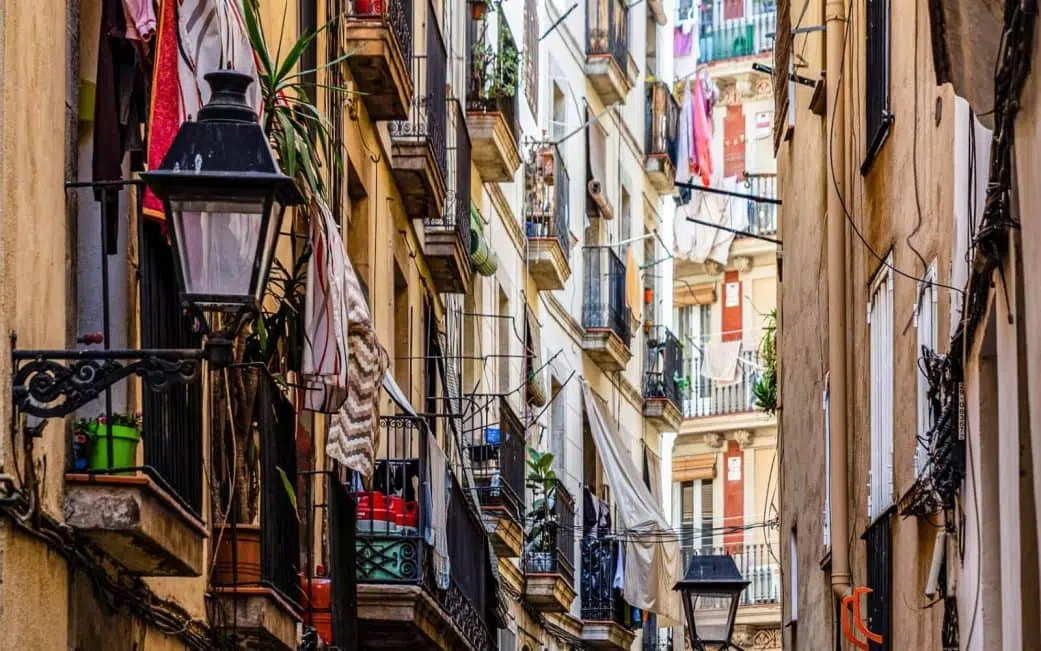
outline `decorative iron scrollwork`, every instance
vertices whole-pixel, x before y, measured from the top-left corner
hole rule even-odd
[[[43,418],[63,417],[95,399],[114,384],[133,375],[139,376],[152,391],[164,392],[175,384],[190,384],[198,377],[202,351],[189,350],[165,351],[14,351],[13,394],[15,407],[21,412]]]

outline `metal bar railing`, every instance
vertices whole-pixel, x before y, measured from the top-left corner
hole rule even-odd
[[[668,85],[661,80],[648,83],[646,88],[647,100],[646,106],[647,110],[645,146],[645,156],[667,155],[676,167],[678,155],[678,131],[680,108]]]
[[[584,267],[586,289],[583,304],[583,326],[587,329],[610,329],[620,338],[627,347],[631,344],[631,316],[626,301],[626,272],[624,263],[612,247],[587,247],[584,251],[585,263]]]
[[[471,459],[479,497],[483,506],[504,508],[519,524],[523,522],[523,500],[525,485],[525,443],[522,427],[511,425],[511,419],[501,417],[507,407],[504,398],[496,394],[474,394],[471,414],[464,424],[463,441]]]
[[[260,496],[261,582],[277,591],[292,604],[300,604],[299,577],[300,555],[300,519],[292,496],[286,486],[297,487],[296,430],[296,413],[294,407],[283,395],[266,369],[246,368],[243,373],[256,372],[260,374],[256,400],[256,420],[259,430],[261,475]]]
[[[748,201],[748,214],[749,232],[760,234],[771,234],[777,232],[777,205],[763,202]],[[773,199],[777,198],[777,179],[776,174],[766,174],[760,175],[750,174],[745,177],[745,184],[748,194]]]
[[[497,19],[495,35],[488,35],[489,20],[471,20],[468,27],[468,44],[472,57],[467,88],[466,106],[468,112],[499,112],[504,116],[516,143],[520,140],[518,101],[520,55],[514,38],[501,7],[496,13]],[[490,43],[494,39],[497,45]]]
[[[451,492],[449,500],[447,520],[447,540],[452,580],[478,614],[487,613],[488,594],[485,574],[489,561],[488,556],[489,552],[484,528],[482,523],[472,510],[463,489],[455,477],[454,473],[450,473]]]
[[[410,69],[413,46],[413,0],[352,0],[348,7],[348,18],[362,20],[385,20],[390,27],[396,44],[402,56],[406,69]]]
[[[781,587],[779,566],[775,556],[778,552],[777,543],[767,544],[759,544],[733,545],[722,547],[682,547],[681,552],[685,568],[693,555],[727,555],[732,556],[743,578],[749,582],[748,587],[741,593],[740,606],[753,606],[779,603]]]
[[[570,585],[574,586],[574,522],[575,508],[574,499],[561,483],[557,483],[553,505],[555,524],[551,548],[549,543],[536,545],[527,549],[524,556],[524,569],[525,573],[544,574],[559,574]]]
[[[666,327],[661,325],[652,327],[646,338],[647,350],[643,392],[645,399],[665,398],[671,400],[678,408],[681,404],[680,384],[683,371],[683,350],[678,338]]]
[[[627,74],[629,66],[629,15],[628,8],[624,0],[587,0],[587,12],[586,49],[587,55],[611,55],[623,73]]]
[[[407,119],[390,122],[391,138],[424,141],[430,148],[439,174],[443,180],[448,172],[447,149],[447,101],[446,97],[447,57],[445,45],[435,20],[435,9],[428,3],[428,16],[424,54],[412,57],[411,70],[415,88]]]
[[[687,390],[683,398],[683,411],[685,417],[690,418],[755,411],[753,386],[759,380],[761,364],[757,350],[742,352],[739,357],[737,379],[732,382],[724,382],[704,377],[704,358],[700,353],[684,362]]]
[[[618,552],[620,543],[617,539],[588,536],[581,540],[581,618],[586,621],[612,621],[628,628],[625,602],[620,593],[612,586],[618,567]]]
[[[721,12],[716,13],[715,20],[703,20],[699,34],[699,62],[705,63],[767,52],[772,50],[776,28],[776,10],[733,19],[724,19]]]
[[[569,207],[570,187],[570,178],[559,148],[555,146],[551,150],[540,152],[536,157],[536,162],[528,165],[526,171],[527,209],[526,230],[528,238],[543,238],[556,237],[566,259],[570,259]],[[546,181],[550,176],[553,180],[552,186]]]
[[[447,124],[448,139],[451,144],[447,151],[448,176],[443,214],[440,218],[426,219],[424,224],[428,230],[443,230],[454,231],[465,251],[470,252],[472,234],[470,218],[471,195],[470,191],[471,169],[471,143],[464,113],[461,105],[456,99],[449,102],[450,112]],[[470,259],[466,256],[467,265]]]

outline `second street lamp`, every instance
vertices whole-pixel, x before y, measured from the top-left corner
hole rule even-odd
[[[672,588],[680,592],[686,620],[688,636],[695,651],[734,649],[741,650],[732,641],[736,615],[741,593],[750,583],[741,576],[732,557],[727,555],[696,555],[691,558],[684,577]]]

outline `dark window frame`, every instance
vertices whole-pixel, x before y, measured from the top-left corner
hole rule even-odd
[[[891,130],[893,119],[891,111],[891,0],[866,0],[865,59],[865,129],[867,147],[864,160],[861,166],[861,174],[866,175],[877,157]]]

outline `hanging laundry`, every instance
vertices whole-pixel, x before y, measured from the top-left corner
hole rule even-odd
[[[634,252],[634,247],[629,245],[626,260],[626,303],[634,320],[639,321],[642,317],[642,294],[639,277],[639,268],[635,261]]]
[[[126,21],[126,39],[147,42],[151,40],[155,33],[157,22],[153,0],[122,0]]]
[[[676,184],[685,184],[690,182],[691,174],[691,158],[693,151],[693,101],[688,82],[683,84],[681,95],[681,106],[680,117],[677,129],[677,161]]]
[[[685,57],[690,55],[693,47],[694,35],[691,31],[684,32],[680,27],[674,28],[674,57]]]
[[[254,53],[247,33],[242,0],[161,0],[154,69],[147,160],[150,169],[158,168],[181,124],[197,115],[199,109],[210,99],[210,87],[203,77],[210,72],[230,68],[251,76],[255,80],[247,90],[247,102],[258,112],[261,107],[261,90]],[[154,218],[163,219],[162,202],[149,190],[144,196],[144,213]]]
[[[693,106],[693,148],[696,155],[696,168],[692,171],[700,177],[703,185],[710,186],[713,172],[711,149],[712,130],[701,82],[696,80],[693,84],[694,89]]]
[[[736,341],[716,342],[707,342],[704,347],[704,354],[702,370],[702,376],[715,382],[719,385],[726,385],[736,383],[740,377],[740,369],[738,362],[742,345],[741,340]]]
[[[617,560],[615,572],[612,584],[613,588],[624,594],[624,545],[620,539],[617,543],[617,551],[616,558]]]

